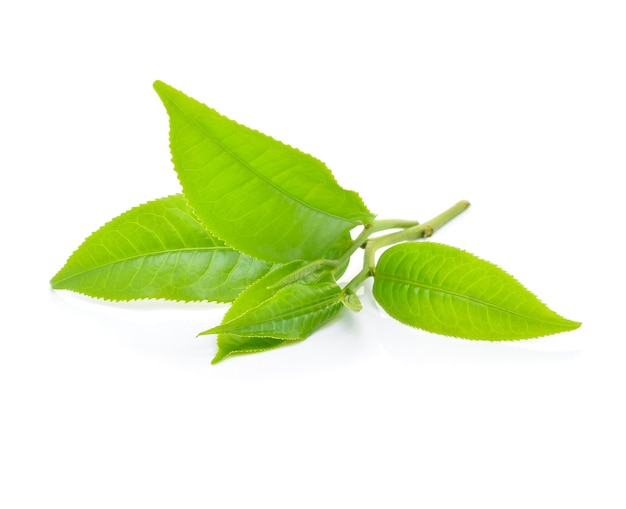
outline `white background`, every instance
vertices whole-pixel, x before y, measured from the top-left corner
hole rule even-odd
[[[217,507],[479,507],[486,508],[625,507],[625,365],[623,236],[626,115],[626,17],[623,1],[326,2],[125,2],[4,2],[0,8],[1,279],[0,336],[0,507]],[[215,337],[195,334],[219,322],[226,306],[155,303],[111,304],[49,289],[49,280],[88,233],[132,206],[179,190],[169,156],[167,116],[151,86],[158,78],[236,119],[325,160],[344,187],[357,190],[378,216],[427,219],[463,198],[473,207],[437,234],[437,240],[461,247],[504,267],[560,314],[585,323],[578,331],[526,342],[493,344],[438,337],[405,327],[384,316],[367,295],[360,315],[348,314],[297,346],[209,365],[216,350]]]

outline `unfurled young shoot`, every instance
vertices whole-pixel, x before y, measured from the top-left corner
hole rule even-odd
[[[376,219],[356,193],[340,187],[329,170],[320,160],[228,119],[159,80],[153,84],[169,115],[172,158],[183,192],[127,210],[88,237],[51,281],[51,286],[109,300],[160,299],[195,301],[233,302],[221,324],[199,334],[217,334],[218,350],[214,363],[234,354],[264,351],[305,339],[340,314],[344,308],[359,312],[363,308],[357,292],[367,278],[374,277],[373,297],[389,315],[402,323],[430,332],[467,339],[496,341],[528,339],[576,329],[581,325],[556,314],[504,270],[461,249],[431,242],[415,242],[430,236],[470,205],[464,200],[427,222]],[[363,269],[343,287],[338,282],[351,259],[363,247]],[[376,263],[376,251],[385,249]],[[350,233],[359,226],[355,239]]]

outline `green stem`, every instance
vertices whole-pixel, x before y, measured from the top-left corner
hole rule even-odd
[[[373,233],[374,224],[370,225],[366,225],[361,232],[353,242],[349,249],[337,260],[337,266],[336,270],[349,260],[353,253],[366,242],[367,238]]]
[[[365,248],[375,250],[401,242],[415,240],[432,236],[433,233],[467,209],[470,205],[468,201],[461,201],[456,204],[434,218],[427,222],[404,229],[404,230],[368,240]]]
[[[353,242],[350,247],[337,261],[337,269],[350,259],[351,257],[359,248],[364,246],[370,235],[384,230],[393,229],[404,229],[419,225],[419,222],[412,220],[388,219],[384,220],[378,220],[369,225],[365,225],[362,231]]]
[[[419,225],[419,221],[408,220],[388,219],[386,220],[378,220],[373,223],[370,232],[370,234],[378,232],[383,230],[394,229],[405,229],[414,226]]]
[[[373,276],[373,270],[370,266],[365,266],[343,289],[344,293],[356,293],[356,291],[369,277]]]
[[[329,271],[333,271],[337,269],[337,262],[334,260],[321,259],[310,262],[296,270],[292,273],[287,275],[267,288],[272,289],[278,289],[290,283],[298,281],[315,272],[320,269],[325,268]]]
[[[413,224],[399,232],[396,232],[367,240],[365,244],[364,260],[363,269],[344,287],[344,292],[355,292],[362,283],[368,278],[374,275],[375,265],[375,254],[378,249],[402,242],[407,241],[430,237],[433,233],[467,209],[470,205],[468,201],[461,201],[429,221],[423,224],[415,224],[415,222],[406,222]],[[372,231],[368,231],[368,235],[372,233]]]

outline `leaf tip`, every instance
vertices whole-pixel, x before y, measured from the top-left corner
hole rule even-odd
[[[52,277],[49,281],[50,287],[53,289],[57,289],[58,275],[57,273],[56,275]]]
[[[197,334],[197,338],[198,337],[206,335],[217,334],[221,331],[217,330],[221,328],[218,326],[201,332]]]
[[[162,81],[160,80],[155,80],[153,83],[153,87],[156,92],[159,93],[170,87]]]
[[[211,364],[214,365],[218,363],[224,359],[229,355],[229,352],[224,352],[224,351],[220,349],[211,361]]]
[[[174,88],[164,82],[156,79],[153,83],[153,87],[156,92],[163,103],[167,106],[169,100],[173,92],[177,92]]]
[[[568,320],[569,324],[569,327],[565,330],[572,331],[570,330],[575,330],[581,327],[582,326],[582,322]]]
[[[554,330],[543,335],[557,334],[564,332],[569,332],[577,329],[581,327],[582,323],[577,321],[567,319],[562,316],[555,313],[560,320],[559,320],[558,324]]]
[[[56,290],[61,289],[72,289],[62,283],[67,280],[65,276],[66,270],[66,266],[64,266],[50,279],[49,283],[51,288]]]

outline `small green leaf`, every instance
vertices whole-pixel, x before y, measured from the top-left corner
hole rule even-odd
[[[339,186],[328,168],[316,158],[230,120],[210,108],[158,80],[153,86],[162,100],[170,119],[170,145],[174,164],[186,198],[206,228],[235,248],[254,257],[272,262],[284,263],[296,259],[311,261],[327,257],[327,253],[356,225],[370,223],[374,217],[367,209],[358,195]]]
[[[252,309],[273,296],[283,286],[282,281],[292,282],[289,276],[304,266],[306,262],[300,261],[295,261],[275,268],[247,288],[237,297],[223,317],[222,323],[228,322]],[[282,346],[289,341],[275,338],[257,337],[244,337],[223,333],[217,337],[218,352],[212,361],[213,365],[233,353],[248,353],[264,351]]]
[[[353,291],[348,289],[349,290],[344,290],[343,300],[342,301],[345,306],[352,311],[357,312],[361,311],[362,307],[362,304],[358,296]]]
[[[224,316],[222,322],[223,324],[231,321],[263,303],[275,295],[277,291],[289,284],[296,282],[304,283],[335,282],[331,274],[322,270],[312,273],[307,270],[301,270],[308,265],[303,261],[294,261],[275,268],[244,290],[233,303]],[[238,336],[234,334],[220,333],[217,338],[218,352],[211,363],[215,363],[234,353],[248,353],[264,351],[282,346],[290,341],[282,339],[263,337]]]
[[[269,271],[271,265],[239,253],[208,233],[193,214],[182,195],[174,195],[138,206],[120,215],[89,236],[71,256],[65,265],[50,281],[53,288],[70,290],[90,296],[113,300],[126,300],[156,298],[185,301],[231,301],[245,288]]]
[[[232,334],[220,334],[218,337],[218,352],[210,363],[215,364],[232,355],[237,354],[245,354],[256,353],[271,350],[285,345],[294,343],[294,341],[265,337],[251,337],[239,336]]]
[[[396,245],[384,252],[376,266],[373,293],[378,302],[389,315],[403,323],[431,332],[469,339],[494,340],[511,340],[532,338],[577,329],[580,323],[565,319],[551,310],[509,274],[494,265],[460,249],[430,242],[416,242]]]
[[[200,334],[220,334],[224,333],[250,337],[267,337],[294,341],[304,339],[335,316],[342,308],[342,291],[336,283],[293,283],[277,291],[274,295],[260,304],[232,320],[206,331]]]

